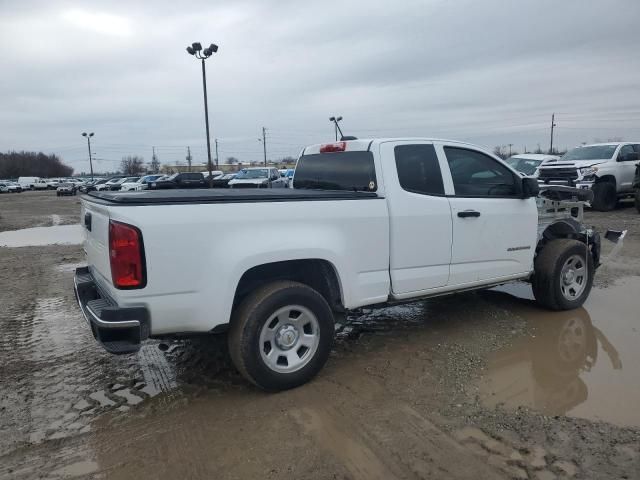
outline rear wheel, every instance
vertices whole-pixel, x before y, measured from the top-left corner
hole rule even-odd
[[[276,281],[257,289],[244,300],[234,311],[228,339],[231,357],[236,367],[245,378],[264,390],[275,391],[289,389],[306,383],[318,373],[327,361],[333,341],[334,331],[333,315],[325,299],[315,290],[303,284],[289,281]]]
[[[635,206],[639,213],[640,213],[640,189],[637,189],[635,192],[635,197],[634,195],[635,201]]]
[[[532,285],[535,298],[540,305],[553,310],[568,310],[580,307],[589,295],[593,283],[594,267],[593,259],[586,245],[580,241],[569,239],[556,239],[545,245],[535,260]]]
[[[593,186],[594,199],[592,203],[593,208],[598,211],[610,211],[616,208],[617,202],[617,197],[616,188],[614,184],[610,182],[603,182],[597,183]]]

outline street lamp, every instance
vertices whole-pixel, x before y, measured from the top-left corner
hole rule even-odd
[[[342,137],[343,135],[338,122],[339,122],[344,118],[341,116],[337,116],[339,117],[331,116],[329,120],[334,123],[335,129],[335,139],[337,142],[338,138],[338,132],[340,132],[340,136]]]
[[[201,60],[202,70],[205,116],[208,160],[209,178],[209,186],[211,189],[213,185],[212,180],[212,167],[211,152],[209,128],[208,107],[206,81],[205,60],[218,51],[218,46],[213,43],[208,47],[203,50],[201,44],[195,41],[192,45],[187,47],[186,49],[188,53],[196,58]]]
[[[84,131],[81,135],[87,138],[89,155],[90,164],[91,178],[92,182],[93,180],[93,175],[92,158],[90,142],[90,138],[95,134],[92,132],[88,134]]]

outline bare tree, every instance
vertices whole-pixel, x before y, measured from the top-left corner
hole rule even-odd
[[[503,159],[507,158],[507,155],[503,146],[498,146],[494,147],[493,153],[497,156]]]
[[[122,158],[120,168],[123,174],[131,175],[135,175],[144,172],[144,161],[142,157],[129,155]]]
[[[227,156],[226,163],[230,165],[236,164],[238,163],[238,159],[232,156],[228,157]]]

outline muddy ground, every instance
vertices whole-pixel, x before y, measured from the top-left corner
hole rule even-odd
[[[586,221],[601,230],[609,227],[629,230],[623,249],[597,272],[596,287],[583,309],[555,314],[538,309],[532,302],[530,289],[525,284],[437,299],[375,311],[356,311],[337,325],[338,338],[330,360],[316,380],[293,391],[269,395],[248,386],[230,365],[223,337],[203,337],[166,343],[150,342],[137,354],[119,357],[108,355],[94,342],[75,305],[72,290],[73,269],[84,260],[79,244],[0,248],[0,478],[288,478],[292,479],[485,478],[640,478],[640,215],[631,207],[606,214],[587,212]],[[0,232],[31,227],[53,226],[53,230],[32,230],[19,237],[34,245],[56,240],[56,226],[78,222],[78,198],[56,198],[55,192],[27,192],[0,196]],[[605,244],[605,258],[612,249]]]

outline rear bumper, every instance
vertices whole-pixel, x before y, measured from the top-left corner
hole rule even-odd
[[[75,295],[81,311],[90,328],[95,339],[109,352],[115,354],[123,354],[135,352],[139,350],[141,342],[149,337],[150,319],[148,310],[144,307],[119,307],[116,302],[103,293],[98,286],[88,267],[81,267],[76,269],[74,280]]]

